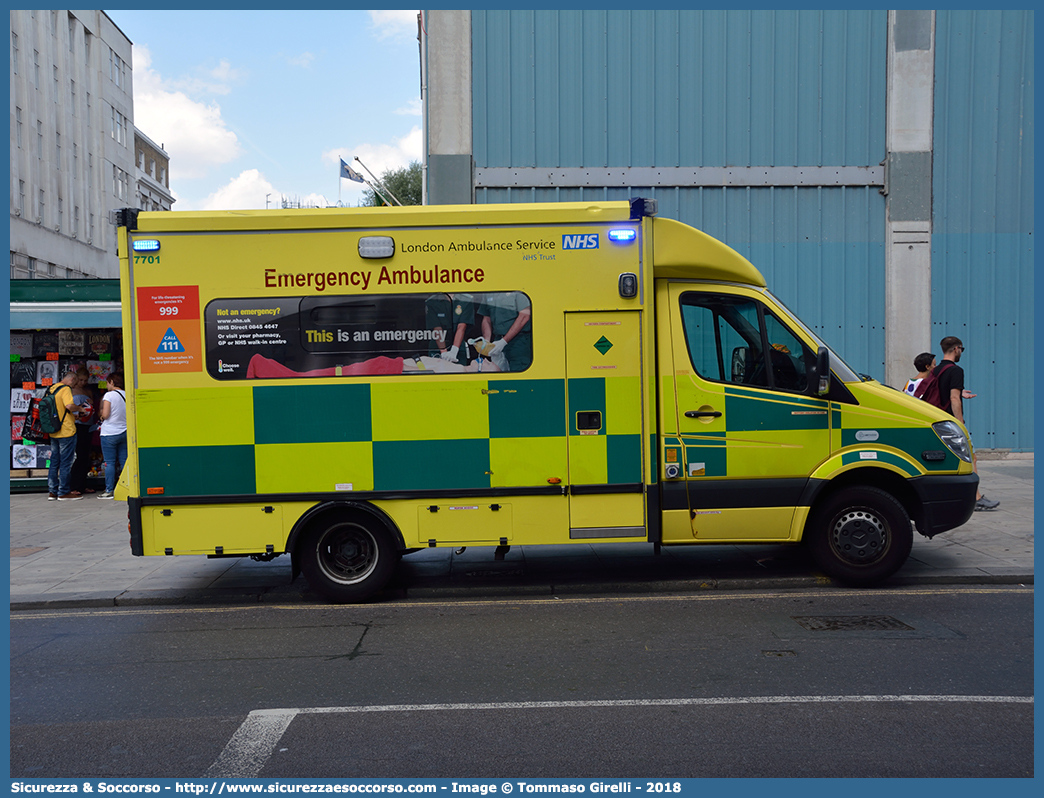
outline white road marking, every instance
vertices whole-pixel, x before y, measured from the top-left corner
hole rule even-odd
[[[658,699],[643,699],[422,704],[408,704],[256,710],[251,712],[214,763],[203,776],[209,778],[252,778],[258,776],[292,720],[299,714],[391,713],[396,712],[605,708],[791,704],[890,703],[961,703],[1034,704],[1034,696],[898,695],[842,695],[838,696],[758,696]]]
[[[286,729],[300,710],[295,709],[253,710],[237,730],[216,760],[203,776],[207,778],[247,778],[256,777],[271,755]]]

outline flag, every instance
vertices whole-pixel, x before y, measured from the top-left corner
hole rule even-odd
[[[359,173],[355,171],[342,159],[340,159],[340,177],[355,181],[356,182],[364,182],[363,176]]]

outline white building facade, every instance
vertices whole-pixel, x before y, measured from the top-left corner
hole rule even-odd
[[[102,10],[11,10],[10,15],[11,34],[10,131],[10,236],[11,278],[118,278],[114,230],[108,221],[110,209],[137,205],[131,57],[132,43]]]
[[[137,196],[136,205],[139,209],[147,211],[170,211],[175,200],[169,189],[169,157],[162,144],[158,145],[140,130],[134,127]]]

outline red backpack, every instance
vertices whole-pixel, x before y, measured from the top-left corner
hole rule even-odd
[[[913,395],[941,409],[948,410],[950,403],[949,397],[946,397],[946,401],[944,405],[941,397],[938,378],[945,369],[954,364],[953,361],[944,361],[941,365],[937,367],[925,378],[921,382],[917,387]]]

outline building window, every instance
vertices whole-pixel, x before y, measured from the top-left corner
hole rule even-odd
[[[144,154],[142,150],[138,150],[137,154],[138,160],[137,164],[139,168],[144,169]]]
[[[42,121],[38,120],[37,124],[38,144],[38,159],[42,161],[43,149],[43,140]]]
[[[70,52],[74,52],[74,46],[75,26],[74,19],[71,15],[68,20],[69,46]]]
[[[54,102],[57,104],[59,100],[59,78],[58,67],[53,65]]]
[[[71,80],[70,82],[71,112],[72,116],[76,117],[76,85],[75,80]]]
[[[56,277],[56,264],[49,262],[47,264],[47,277],[52,279]]]
[[[91,189],[93,188],[93,153],[89,152],[88,157],[89,158],[88,165],[88,188]]]
[[[18,74],[19,50],[17,34],[12,31],[12,74]]]
[[[56,169],[60,171],[61,157],[61,140],[60,133],[56,133]]]
[[[38,223],[43,223],[45,208],[45,194],[43,189],[40,189],[38,193],[38,206],[37,219]]]
[[[113,164],[113,192],[116,197],[121,200],[130,198],[130,187],[129,174]]]
[[[127,118],[121,113],[114,108],[110,107],[111,113],[111,135],[120,145],[125,145],[126,141],[126,133],[129,126]]]
[[[165,184],[165,168],[161,166],[159,169],[159,175],[158,180],[161,184]]]
[[[32,257],[27,257],[26,262],[26,269],[29,280],[36,277],[36,259]]]
[[[150,177],[155,177],[155,163],[154,159],[150,158],[148,162],[148,173]]]
[[[55,10],[50,11],[51,17],[51,35],[55,37],[57,36],[57,11]]]
[[[63,200],[59,195],[58,199],[57,210],[57,221],[56,230],[60,232],[63,226]]]
[[[35,87],[38,91],[40,87],[40,77],[39,54],[38,50],[34,50],[34,81]]]
[[[74,215],[73,222],[72,235],[74,238],[79,236],[78,235],[80,214],[80,210],[79,206],[74,206]]]
[[[88,91],[86,94],[86,102],[87,122],[88,128],[91,123],[91,95]]]
[[[94,236],[95,220],[95,216],[93,213],[89,215],[88,242],[92,244]]]
[[[90,55],[91,35],[85,28],[84,37],[84,43],[85,65],[90,66]]]
[[[110,77],[118,88],[125,86],[125,63],[122,58],[110,48]]]
[[[18,148],[22,148],[23,144],[22,119],[21,109],[16,107],[16,140]]]
[[[73,160],[72,173],[75,179],[78,175],[78,146],[75,142],[73,145]]]
[[[26,215],[25,194],[25,183],[23,180],[19,180],[19,215],[24,219]]]

